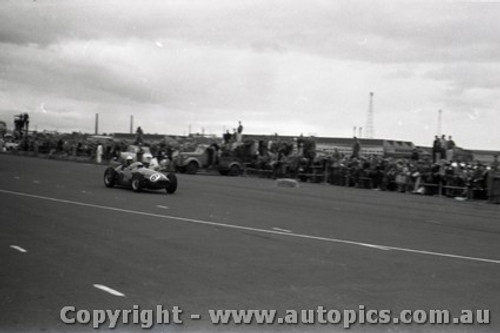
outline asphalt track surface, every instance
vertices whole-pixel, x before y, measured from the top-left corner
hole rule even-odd
[[[60,321],[60,310],[69,304],[79,309],[132,309],[134,305],[144,309],[180,307],[183,311],[183,324],[157,325],[146,331],[138,325],[119,325],[113,332],[153,331],[158,332],[252,331],[407,332],[500,332],[500,206],[479,202],[460,202],[452,199],[373,191],[318,184],[302,184],[297,188],[280,187],[272,180],[259,178],[179,175],[179,190],[172,196],[160,191],[138,193],[122,188],[105,188],[102,179],[105,166],[5,155],[0,155],[0,332],[96,332],[90,325],[66,325]],[[361,304],[368,309],[412,310],[446,309],[455,314],[464,309],[489,309],[491,325],[355,325],[347,331],[340,325],[213,325],[206,314],[209,309],[318,309],[359,309]],[[191,320],[189,314],[201,314],[201,320]],[[97,285],[105,286],[120,293],[99,289]],[[105,325],[98,331],[109,332]]]

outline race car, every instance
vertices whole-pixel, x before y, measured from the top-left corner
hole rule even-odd
[[[105,170],[104,177],[104,183],[106,187],[112,187],[116,185],[132,188],[135,192],[139,192],[145,189],[152,189],[156,190],[161,189],[165,189],[168,194],[171,194],[175,192],[177,188],[177,176],[173,173],[164,174],[147,168],[140,162],[134,162],[129,165],[125,164],[115,167],[109,167]]]

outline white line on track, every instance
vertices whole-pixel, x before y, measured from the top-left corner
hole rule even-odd
[[[114,289],[108,287],[104,285],[98,284],[96,284],[92,285],[96,288],[106,292],[112,295],[121,297],[125,297],[125,294],[122,293]]]
[[[11,248],[18,251],[22,253],[26,253],[28,251],[23,248],[19,246],[15,245],[10,245],[10,249]]]
[[[285,229],[284,229],[273,227],[272,229],[276,231],[284,232],[288,233],[292,233],[292,231]]]
[[[500,259],[492,259],[466,256],[437,252],[382,245],[365,243],[347,240],[308,235],[304,234],[290,233],[280,231],[264,229],[206,221],[197,219],[188,218],[165,215],[151,213],[100,205],[81,202],[62,199],[43,196],[19,192],[0,189],[0,193],[8,194],[25,197],[32,198],[61,203],[69,204],[106,210],[143,216],[153,217],[191,223],[205,225],[264,233],[280,235],[284,235],[292,237],[329,242],[374,248],[384,250],[391,250],[409,253],[449,258],[488,263],[500,264]]]
[[[360,247],[361,246],[383,250],[388,251],[392,249],[390,247],[377,245],[364,243],[359,243]]]

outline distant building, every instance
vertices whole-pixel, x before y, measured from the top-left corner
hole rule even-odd
[[[328,154],[332,153],[336,150],[340,153],[346,156],[351,156],[354,139],[352,138],[334,138],[316,137],[316,148],[318,151],[322,151]],[[384,140],[374,139],[358,139],[361,147],[360,154],[362,156],[384,156]]]
[[[471,150],[473,157],[474,161],[476,161],[487,164],[491,164],[494,160],[494,156],[500,156],[500,151],[486,150]]]
[[[117,142],[122,141],[130,143],[132,143],[136,141],[136,134],[134,133],[112,133],[113,141]],[[142,140],[144,143],[151,144],[157,144],[159,143],[166,138],[166,135],[156,134],[143,134],[142,136]]]
[[[367,156],[402,157],[410,157],[411,154],[415,146],[412,142],[395,140],[375,139],[358,138],[361,145],[360,156]],[[340,138],[318,137],[314,137],[316,144],[316,150],[327,154],[331,154],[336,150],[340,153],[346,156],[351,156],[354,139],[352,138]],[[274,140],[276,137],[272,135],[264,135],[246,134],[245,139],[262,140]],[[278,136],[279,140],[284,141],[292,142],[298,137],[292,136]]]

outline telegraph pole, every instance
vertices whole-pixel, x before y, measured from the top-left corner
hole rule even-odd
[[[373,101],[374,93],[370,91],[369,96],[369,105],[367,117],[366,130],[366,137],[372,139],[374,136],[374,114]]]
[[[95,118],[95,135],[98,135],[98,131],[99,119],[99,115],[100,114],[96,113]]]

